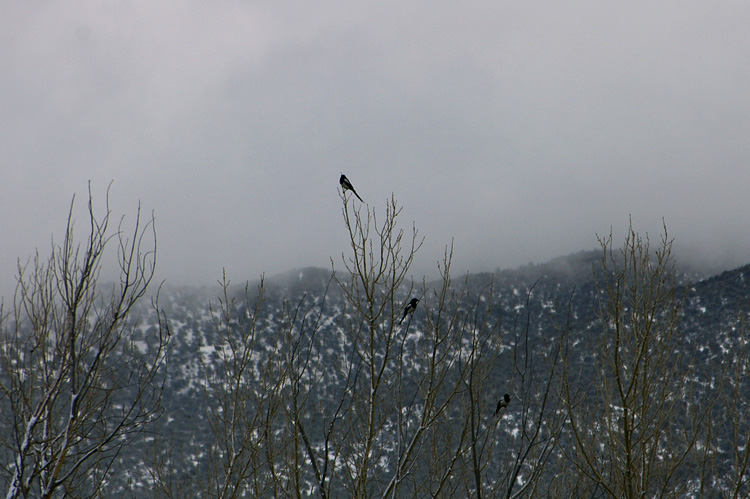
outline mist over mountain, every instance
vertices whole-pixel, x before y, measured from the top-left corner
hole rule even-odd
[[[517,281],[534,281],[541,278],[557,280],[561,282],[580,282],[591,278],[595,270],[600,266],[603,252],[599,250],[584,250],[558,257],[542,263],[529,263],[513,268],[496,268],[491,272],[468,272],[472,281],[477,282],[491,278],[497,283]],[[332,272],[330,268],[314,267],[300,267],[282,273],[263,276],[267,290],[297,296],[307,291],[324,289],[331,282]],[[676,262],[677,277],[680,282],[697,282],[715,275],[710,269],[701,263],[682,262],[677,257]],[[231,287],[236,292],[243,291],[247,284],[253,288],[260,284],[260,279],[252,279],[241,285],[236,284]],[[425,277],[428,288],[437,282],[434,277],[430,278]],[[463,277],[463,275],[454,275],[454,280]],[[721,269],[716,274],[730,270]],[[335,293],[335,285],[331,288]]]

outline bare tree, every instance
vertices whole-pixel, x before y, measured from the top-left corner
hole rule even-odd
[[[698,378],[688,359],[690,346],[681,343],[680,325],[682,298],[676,294],[674,261],[666,229],[657,248],[653,251],[647,239],[634,232],[631,225],[622,250],[613,249],[612,236],[600,240],[603,251],[601,270],[596,276],[599,305],[600,345],[593,361],[594,380],[589,382],[571,370],[570,357],[575,349],[571,346],[567,351],[562,393],[569,419],[572,442],[566,449],[569,458],[579,473],[578,487],[589,495],[607,495],[613,497],[677,496],[686,493],[688,465],[704,430],[706,418],[711,408],[711,400],[697,400],[692,396],[699,391]]]
[[[222,293],[217,302],[209,304],[211,321],[203,335],[201,347],[195,350],[203,396],[201,407],[207,423],[207,439],[194,439],[178,448],[163,430],[156,437],[158,444],[149,467],[157,496],[174,497],[191,497],[197,494],[220,498],[273,496],[298,497],[316,483],[322,496],[328,488],[326,467],[312,471],[304,460],[311,445],[305,429],[316,422],[309,410],[311,389],[325,375],[325,366],[319,356],[321,350],[316,337],[327,293],[317,297],[302,296],[297,303],[284,298],[280,309],[269,303],[265,281],[262,277],[255,293],[246,285],[243,293],[234,293],[225,274],[220,282]],[[172,456],[202,456],[196,465],[174,461]]]
[[[281,353],[276,351],[277,343],[273,340],[261,358],[262,320],[261,311],[265,302],[263,282],[258,287],[257,299],[252,303],[246,288],[244,316],[239,315],[228,292],[229,281],[225,277],[222,283],[223,295],[217,310],[211,309],[215,333],[213,344],[216,357],[208,359],[201,357],[205,378],[206,409],[214,440],[206,450],[206,471],[198,478],[201,490],[209,496],[218,498],[239,497],[248,492],[260,496],[275,490],[277,440],[273,438],[275,422],[281,415],[281,391],[285,378]]]
[[[706,361],[706,373],[704,377],[707,395],[703,398],[713,397],[710,415],[707,419],[706,429],[698,443],[698,456],[694,463],[695,474],[692,481],[696,495],[704,497],[718,496],[735,498],[744,498],[750,496],[750,404],[748,400],[750,367],[750,340],[747,333],[747,312],[741,308],[738,314],[738,323],[732,326],[720,338],[718,347]]]
[[[492,439],[497,446],[496,464],[499,470],[490,490],[493,497],[500,496],[508,498],[534,496],[548,497],[549,493],[544,487],[559,470],[549,466],[559,441],[566,419],[558,393],[561,370],[561,341],[564,329],[551,329],[536,334],[532,334],[532,302],[536,282],[527,289],[525,304],[514,321],[509,340],[512,372],[509,382],[515,395],[511,400],[514,405],[514,425],[503,424],[502,431]]]
[[[163,317],[159,314],[158,327],[148,334],[127,323],[129,314],[144,295],[154,275],[156,240],[153,217],[143,226],[139,207],[133,227],[127,232],[123,217],[112,234],[108,201],[102,218],[96,216],[89,189],[88,216],[88,234],[80,244],[74,237],[73,202],[62,244],[53,245],[52,254],[44,260],[38,253],[24,268],[19,265],[17,290],[11,309],[0,316],[0,426],[0,455],[6,497],[93,496],[104,492],[117,468],[117,458],[124,446],[135,441],[147,425],[160,415],[161,377],[169,336]],[[119,282],[109,287],[99,283],[106,248],[113,244],[117,251],[116,260],[119,265]]]
[[[350,247],[343,253],[341,270],[332,262],[333,272],[322,296],[286,296],[280,309],[267,295],[268,289],[262,281],[257,294],[234,302],[225,276],[219,307],[212,307],[211,339],[202,345],[202,375],[211,442],[191,450],[191,456],[202,456],[195,489],[213,497],[273,496],[368,497],[502,495],[513,497],[531,493],[540,481],[561,423],[552,398],[558,342],[551,340],[542,347],[534,345],[528,329],[517,331],[508,344],[506,388],[515,394],[506,418],[493,416],[498,394],[486,388],[493,385],[503,341],[499,307],[491,278],[479,286],[468,276],[456,286],[451,277],[452,247],[438,265],[441,278],[436,284],[415,286],[410,277],[410,268],[422,243],[415,228],[404,230],[399,227],[400,205],[391,197],[383,214],[341,198]],[[153,474],[165,496],[182,497],[184,492],[164,464],[153,468]],[[417,310],[406,304],[418,298]],[[517,414],[521,425],[510,426]]]
[[[336,410],[343,406],[350,410],[334,414],[328,419],[336,423],[331,443],[338,453],[334,468],[342,487],[356,497],[417,495],[454,496],[497,494],[499,490],[509,497],[529,493],[540,481],[562,425],[558,399],[554,395],[559,343],[552,340],[542,347],[531,345],[526,328],[525,342],[517,335],[512,343],[514,372],[508,372],[508,388],[518,382],[518,408],[511,411],[521,416],[521,428],[516,437],[511,437],[512,451],[495,446],[500,424],[493,414],[498,395],[488,391],[503,342],[500,315],[491,279],[479,289],[469,275],[458,287],[451,280],[452,246],[438,266],[442,279],[431,289],[423,283],[419,290],[406,280],[421,242],[415,229],[406,233],[397,227],[400,208],[392,197],[381,221],[375,212],[350,207],[344,199],[344,220],[349,232],[350,253],[344,255],[344,276],[335,275],[348,306],[341,320],[352,353],[347,366],[347,388]],[[412,315],[402,322],[405,303],[418,296],[420,320],[412,324]],[[538,363],[530,349],[538,353]]]
[[[413,284],[403,289],[413,260],[422,243],[415,227],[409,235],[397,226],[401,210],[394,197],[388,202],[383,219],[379,220],[375,210],[350,207],[346,198],[342,197],[344,203],[342,209],[351,252],[342,256],[345,273],[333,275],[344,297],[347,307],[339,320],[349,349],[347,372],[347,386],[341,394],[341,403],[350,408],[344,417],[328,416],[337,429],[332,433],[332,443],[340,454],[334,468],[340,485],[354,496],[365,497],[388,488],[388,448],[395,433],[396,415],[402,410],[397,380],[399,352],[403,352],[404,344],[411,320],[399,324],[400,315],[413,290]]]

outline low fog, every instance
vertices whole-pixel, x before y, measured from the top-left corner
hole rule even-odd
[[[82,234],[89,181],[97,210],[102,210],[109,183],[112,215],[131,223],[140,202],[144,215],[155,214],[158,239],[158,278],[173,284],[211,285],[225,272],[235,283],[306,266],[330,267],[331,258],[338,265],[347,246],[338,178],[344,172],[370,208],[382,213],[392,195],[403,208],[399,221],[407,232],[414,224],[425,241],[413,267],[415,275],[433,275],[447,245],[454,244],[454,273],[513,267],[597,247],[596,234],[624,238],[630,219],[637,231],[659,237],[665,223],[680,258],[713,272],[750,262],[750,233],[747,229],[750,176],[750,2],[475,2],[279,3],[220,1],[84,2],[4,2],[0,19],[0,149],[2,153],[0,286],[7,297],[19,259],[24,263],[37,250],[47,255],[53,238],[61,241],[72,197],[76,194],[78,231]]]

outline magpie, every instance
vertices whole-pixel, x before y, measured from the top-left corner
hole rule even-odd
[[[413,314],[416,308],[419,301],[420,300],[416,298],[412,298],[405,308],[403,316],[399,323],[400,325],[406,317],[410,314]]]
[[[510,395],[506,393],[500,400],[497,405],[496,411],[495,412],[493,416],[497,416],[501,409],[508,407],[509,403],[511,399]]]
[[[351,183],[347,177],[342,173],[340,177],[340,184],[344,192],[347,190],[351,190],[358,199],[363,202],[362,198],[359,196]]]

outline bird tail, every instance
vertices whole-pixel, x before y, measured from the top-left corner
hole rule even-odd
[[[352,189],[352,191],[357,198],[362,202],[364,203],[363,199],[360,197],[356,191]]]

